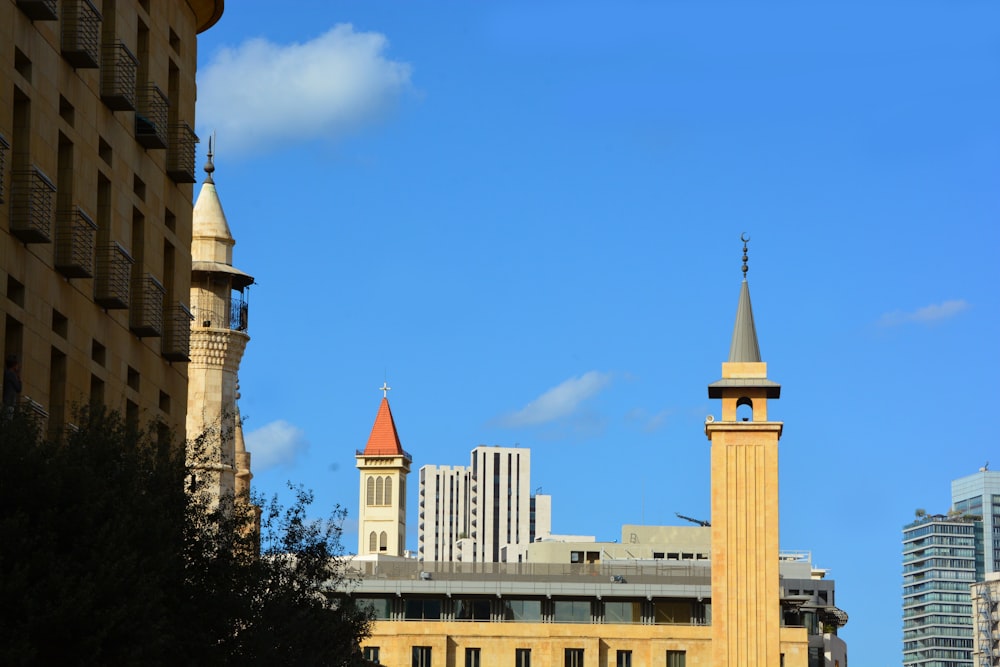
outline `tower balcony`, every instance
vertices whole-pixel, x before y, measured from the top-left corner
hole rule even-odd
[[[185,362],[190,360],[189,354],[190,350],[190,335],[192,316],[191,311],[184,305],[178,302],[167,306],[164,315],[164,328],[161,340],[161,355],[169,361]]]
[[[124,309],[129,308],[130,277],[133,260],[126,250],[117,242],[112,243],[98,248],[97,253],[94,301],[106,309]]]
[[[246,332],[248,328],[248,304],[242,292],[234,292],[230,299],[222,299],[209,293],[201,296],[193,305],[192,311],[196,327],[211,328],[227,328],[234,331]]]
[[[157,337],[161,335],[163,328],[163,314],[166,291],[163,285],[149,273],[144,273],[135,277],[132,283],[130,311],[130,329],[137,337]]]
[[[12,171],[12,198],[10,214],[10,230],[13,236],[25,243],[51,243],[51,225],[54,212],[54,203],[56,188],[50,179],[37,167]]]
[[[102,47],[102,56],[100,86],[100,96],[105,105],[113,111],[128,111],[136,109],[136,87],[138,64],[138,59],[119,39]]]
[[[166,170],[169,177],[176,183],[196,183],[195,171],[196,147],[198,139],[191,127],[186,123],[174,123],[169,126],[169,141]]]
[[[98,68],[101,63],[100,39],[101,33],[101,14],[90,0],[65,0],[62,4],[61,43],[61,51],[63,58],[75,68]]]
[[[18,8],[32,21],[46,21],[58,19],[57,0],[17,0],[16,3]]]
[[[94,273],[94,257],[97,226],[87,214],[77,205],[69,209],[61,211],[57,214],[56,234],[54,263],[56,270],[68,278],[92,278]]]
[[[168,122],[169,100],[159,87],[151,84],[138,89],[138,102],[135,114],[135,137],[138,143],[146,148],[161,149],[168,147]]]

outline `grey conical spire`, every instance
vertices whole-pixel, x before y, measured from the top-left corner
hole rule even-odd
[[[743,252],[743,278],[728,362],[760,362],[761,360],[758,341],[755,328],[748,283],[746,277],[748,269],[747,243],[750,238],[744,234],[740,237],[744,241]]]

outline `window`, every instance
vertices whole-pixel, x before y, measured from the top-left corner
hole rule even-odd
[[[553,617],[554,622],[585,623],[591,622],[590,602],[586,600],[558,600],[553,603],[554,612]]]
[[[382,552],[387,551],[387,534],[384,530],[380,533],[379,544],[379,551]]]
[[[441,616],[441,601],[438,599],[428,599],[415,598],[411,599],[407,599],[405,605],[405,620],[438,620]]]
[[[632,652],[629,650],[618,650],[616,660],[616,667],[632,667]]]
[[[455,620],[462,620],[486,621],[490,620],[490,599],[460,599],[455,601]]]
[[[531,667],[531,649],[527,648],[517,648],[515,651],[515,667]]]
[[[377,536],[375,531],[371,531],[369,538],[369,551],[374,553],[377,549]]]
[[[359,608],[368,609],[374,614],[374,618],[378,620],[387,620],[390,616],[390,600],[383,598],[357,598],[356,603]]]
[[[365,647],[363,651],[363,657],[368,660],[376,664],[380,664],[379,655],[379,647]]]
[[[423,646],[414,646],[412,649],[412,667],[431,667],[431,647]]]
[[[567,648],[565,651],[565,667],[583,667],[584,663],[584,648]]]
[[[366,505],[371,506],[375,504],[375,481],[373,477],[368,477],[366,484]],[[372,549],[374,551],[374,545]]]
[[[465,648],[465,667],[480,667],[480,648]]]
[[[609,601],[604,604],[605,609],[604,620],[605,623],[637,623],[641,622],[641,608],[642,604],[640,602],[620,601]]]
[[[666,667],[686,667],[686,652],[677,650],[668,650],[666,653]]]
[[[504,600],[504,620],[517,621],[542,621],[541,600],[518,600]]]
[[[386,476],[385,483],[385,488],[384,505],[392,505],[392,478]]]

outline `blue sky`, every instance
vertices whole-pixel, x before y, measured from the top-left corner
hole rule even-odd
[[[946,511],[951,480],[1000,459],[997,436],[1000,304],[995,286],[1000,246],[1000,6],[993,2],[694,3],[690,2],[296,2],[292,11],[261,0],[229,2],[220,23],[199,37],[198,131],[203,141],[217,131],[216,182],[236,241],[235,265],[252,274],[249,347],[241,368],[242,403],[259,492],[280,492],[287,479],[316,490],[318,512],[340,503],[350,511],[345,546],[354,550],[358,487],[353,453],[366,443],[386,379],[402,444],[414,456],[407,545],[416,549],[417,468],[425,464],[464,464],[478,443],[532,448],[532,484],[553,496],[553,530],[616,540],[622,523],[678,524],[673,513],[709,518],[709,446],[703,432],[705,416],[720,410],[706,395],[728,353],[740,282],[741,231],[750,233],[750,282],[762,355],[784,392],[769,414],[786,423],[780,451],[781,548],[806,551],[837,580],[838,603],[852,619],[843,632],[856,667],[900,664],[900,530],[917,508]]]

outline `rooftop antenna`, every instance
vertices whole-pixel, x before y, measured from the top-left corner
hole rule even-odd
[[[675,515],[679,518],[704,527],[710,527],[711,525],[710,521],[701,520],[686,516],[676,512],[675,511]]]

